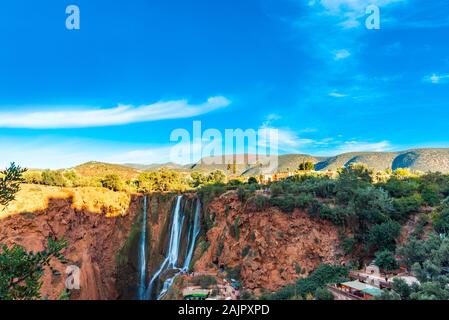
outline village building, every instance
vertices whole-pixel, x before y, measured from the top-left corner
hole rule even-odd
[[[342,283],[336,285],[336,288],[357,298],[365,300],[371,300],[381,295],[382,294],[382,290],[376,287],[359,281],[360,280],[351,281]]]

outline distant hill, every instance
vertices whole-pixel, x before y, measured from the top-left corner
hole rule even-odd
[[[147,165],[139,164],[131,164],[133,163],[127,164],[123,164],[123,166],[129,167],[137,170],[146,171],[151,171],[158,170],[162,168],[166,168],[174,170],[186,170],[190,169],[191,165],[186,166],[177,164],[176,163],[168,162],[170,163],[158,164],[151,164]]]
[[[353,163],[362,163],[374,169],[379,170],[405,168],[415,171],[429,172],[449,172],[449,149],[414,149],[401,152],[376,152],[354,153],[348,153],[329,158],[316,164],[316,170],[334,170],[340,167],[347,166]]]
[[[277,172],[295,171],[302,162],[311,161],[315,166],[315,170],[320,171],[334,170],[355,163],[362,163],[376,170],[407,168],[413,171],[449,173],[449,148],[443,149],[413,149],[400,152],[361,152],[345,153],[340,155],[328,157],[318,157],[302,154],[295,154],[279,155]],[[266,161],[257,161],[256,155],[244,155],[240,154],[229,159],[222,156],[205,158],[193,165],[181,165],[173,163],[157,164],[128,164],[120,165],[97,162],[89,162],[73,168],[79,174],[83,176],[103,176],[107,174],[117,174],[123,178],[128,179],[136,178],[141,171],[152,171],[164,168],[186,172],[196,171],[206,173],[215,170],[221,170],[227,174],[234,174],[234,163],[239,163],[235,165],[236,175],[255,176],[268,172]]]
[[[316,157],[311,155],[297,154],[280,155],[278,161],[278,172],[293,171],[297,169],[300,163],[307,161],[313,162],[317,171],[335,170],[342,167],[345,167],[353,163],[362,163],[376,170],[407,168],[413,171],[434,172],[449,172],[449,148],[445,149],[415,149],[399,152],[361,152],[345,153],[340,155],[329,157]],[[236,166],[237,174],[248,176],[254,176],[266,172],[266,167],[264,163],[256,163],[255,165],[253,160],[250,165],[248,159],[254,160],[255,155],[237,155],[240,164]],[[228,165],[224,164],[211,164],[211,160],[222,160],[222,156],[213,158],[206,158],[192,166],[191,170],[204,172],[208,172],[216,169],[228,171]]]
[[[123,179],[133,179],[137,177],[140,172],[140,170],[123,165],[112,164],[99,162],[88,162],[72,168],[78,175],[88,177],[95,176],[102,177],[109,174],[116,174]]]
[[[315,164],[315,169],[319,171],[322,170],[335,170],[342,167],[345,167],[353,163],[362,163],[367,165],[367,166],[376,170],[383,170],[391,168],[393,162],[400,153],[380,152],[361,152],[359,153],[347,153],[332,157],[330,157],[322,161]]]

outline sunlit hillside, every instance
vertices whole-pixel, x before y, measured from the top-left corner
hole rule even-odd
[[[119,177],[124,180],[136,178],[141,171],[130,167],[120,165],[97,162],[87,162],[89,163],[82,164],[73,168],[76,173],[81,176],[86,177],[95,177],[93,176],[102,177],[113,174],[120,176]]]
[[[38,185],[34,185],[24,184],[21,188],[14,201],[5,208],[0,206],[0,218],[4,218],[19,213],[31,213],[47,209],[48,205],[49,199],[73,199],[73,207],[77,210],[81,210],[101,214],[105,214],[110,217],[122,215],[126,214],[130,201],[130,195],[124,192],[116,192],[103,188],[88,187],[74,188],[66,188]]]

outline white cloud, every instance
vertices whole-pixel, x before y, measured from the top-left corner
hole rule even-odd
[[[429,82],[433,84],[440,84],[445,83],[449,81],[449,74],[441,74],[439,75],[434,73],[432,75],[424,77],[424,81],[427,82]]]
[[[230,105],[231,101],[226,98],[221,96],[209,98],[205,103],[197,105],[191,105],[185,100],[180,100],[154,103],[154,104],[138,106],[128,105],[120,105],[114,108],[104,109],[68,109],[57,111],[52,111],[48,110],[23,112],[19,111],[5,112],[0,112],[0,127],[9,128],[21,128],[42,129],[95,127],[121,125],[132,123],[153,121],[169,119],[174,119],[187,118],[201,115]]]
[[[370,5],[375,5],[381,8],[395,3],[405,2],[408,0],[313,0],[309,2],[309,6],[313,7],[317,7],[323,9],[325,14],[332,16],[339,17],[343,18],[339,24],[343,29],[347,29],[359,27],[362,23],[358,20],[366,15],[366,8]]]
[[[334,52],[334,60],[338,61],[339,60],[345,59],[351,56],[351,54],[348,50],[344,49],[342,49]]]
[[[353,140],[351,141],[347,141],[342,144],[337,146],[335,150],[337,153],[360,152],[384,152],[390,150],[392,145],[387,141],[374,142],[374,143],[359,141]]]
[[[329,92],[329,96],[337,98],[342,98],[347,97],[347,94],[343,94],[335,91],[330,93]]]

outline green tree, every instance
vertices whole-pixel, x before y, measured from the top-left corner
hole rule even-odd
[[[220,170],[214,170],[209,174],[207,179],[208,183],[213,184],[224,184],[226,181],[226,175]]]
[[[22,247],[15,245],[10,249],[5,245],[1,246],[0,259],[0,300],[32,300],[41,298],[40,290],[43,284],[41,280],[45,267],[50,266],[51,261],[55,258],[64,263],[66,262],[61,252],[68,244],[63,240],[59,241],[55,241],[49,238],[47,248],[40,252],[28,252]]]
[[[435,282],[427,282],[423,284],[422,285],[419,291],[411,294],[411,299],[414,300],[449,300],[449,292],[440,285],[442,284]]]
[[[60,171],[59,171],[46,170],[42,172],[42,182],[44,185],[53,186],[64,187],[66,186],[66,182],[64,178],[64,177]]]
[[[106,175],[102,180],[102,186],[105,188],[115,191],[121,191],[123,188],[123,184],[119,176],[115,174],[108,174],[110,175]]]
[[[374,225],[369,232],[368,237],[368,243],[370,247],[381,251],[386,250],[394,251],[396,244],[396,239],[400,236],[401,226],[397,222],[393,221],[389,221],[381,224]]]
[[[254,177],[250,177],[248,180],[248,184],[258,184],[258,182],[256,178]]]
[[[0,172],[0,205],[6,206],[15,199],[15,195],[20,189],[20,184],[24,182],[22,175],[27,171],[24,169],[12,163],[6,170]]]
[[[433,220],[433,224],[435,229],[438,233],[445,234],[449,235],[449,208],[444,208],[441,212],[436,215]]]
[[[378,297],[376,297],[376,300],[401,300],[401,298],[399,294],[394,291],[384,290],[383,290],[381,295]]]
[[[308,161],[304,161],[306,162],[301,163],[298,168],[301,171],[311,171],[315,169],[315,167],[313,163],[314,162]]]
[[[412,291],[410,287],[404,280],[399,278],[395,278],[393,281],[392,285],[392,289],[401,296],[401,300],[409,300],[411,295]]]
[[[383,250],[385,251],[380,251],[375,254],[375,264],[380,268],[386,271],[391,271],[397,269],[399,266],[397,261],[394,256],[393,252],[392,252],[388,250]]]
[[[442,197],[440,193],[440,189],[438,185],[434,183],[433,184],[425,185],[421,191],[424,202],[425,203],[431,206],[437,206],[440,202],[442,199]]]
[[[398,221],[403,221],[407,219],[410,215],[419,211],[423,203],[423,200],[421,196],[417,194],[413,195],[399,198],[393,200],[393,204],[394,208],[393,218]]]
[[[315,300],[334,300],[334,297],[330,291],[325,288],[319,288],[315,291],[314,298],[315,296]]]

